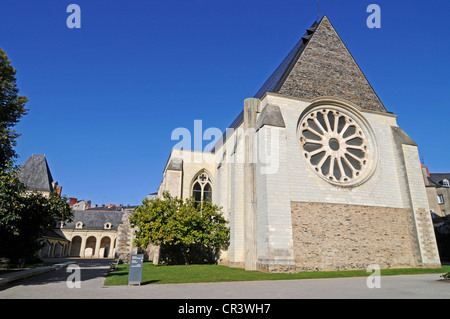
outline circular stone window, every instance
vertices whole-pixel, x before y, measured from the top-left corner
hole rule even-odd
[[[362,182],[368,177],[373,168],[371,156],[371,149],[373,144],[368,138],[367,134],[370,130],[361,120],[357,120],[357,116],[345,109],[341,109],[327,106],[318,108],[314,108],[302,117],[299,128],[301,145],[305,159],[316,173],[325,180],[333,184],[343,186],[352,186]]]

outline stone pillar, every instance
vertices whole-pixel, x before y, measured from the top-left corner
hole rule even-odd
[[[251,98],[244,100],[244,157],[244,183],[245,187],[244,192],[244,218],[245,226],[244,230],[245,246],[245,270],[256,270],[257,253],[256,238],[256,199],[255,178],[256,156],[256,141],[255,130],[257,113],[260,102],[260,99]]]
[[[92,257],[95,258],[96,258],[100,257],[99,252],[100,254],[100,250],[101,238],[103,237],[96,235],[98,236],[95,236],[96,241],[95,248],[94,252]]]
[[[404,132],[398,127],[393,126],[392,131],[397,147],[398,157],[397,161],[401,167],[402,190],[404,193],[404,203],[409,207],[414,224],[414,230],[416,234],[420,259],[419,266],[426,267],[439,267],[441,266],[431,215],[421,168],[417,144]]]
[[[110,244],[108,254],[107,258],[108,256],[108,258],[112,258],[114,257],[114,253],[115,249],[114,245],[116,237],[116,234],[113,235],[115,236],[109,236],[110,240]]]
[[[419,155],[416,147],[408,145],[402,145],[405,161],[405,165],[408,183],[411,199],[411,207],[415,222],[420,252],[422,266],[427,267],[440,265],[440,261],[435,236],[432,220],[425,188],[421,171]]]
[[[183,167],[183,162],[181,158],[172,158],[166,169],[165,176],[165,190],[167,191],[174,197],[182,198],[183,194],[182,193],[182,189]]]
[[[72,237],[68,240],[70,240],[67,246],[67,250],[66,257],[70,257],[71,252],[72,242],[73,237],[71,236]]]
[[[82,237],[81,235],[81,239],[80,256],[81,258],[85,258],[85,253],[87,237],[85,233]]]
[[[121,260],[125,263],[128,263],[131,257],[131,255],[135,250],[133,246],[134,236],[134,229],[132,229],[130,223],[129,218],[133,211],[133,209],[124,209],[121,221],[118,227],[116,236],[115,253],[115,258],[119,258]]]
[[[285,126],[281,111],[278,106],[268,104],[261,111],[256,123],[258,150],[258,160],[256,166],[256,171],[257,223],[257,252],[258,256],[257,265],[258,270],[270,272],[295,272],[295,264],[293,244],[290,190],[290,181],[288,157],[289,150],[287,146]]]

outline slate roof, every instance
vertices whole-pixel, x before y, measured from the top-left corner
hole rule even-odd
[[[334,96],[348,100],[356,104],[362,109],[385,112],[386,109],[354,59],[332,25],[327,16],[324,16],[319,22],[315,21],[308,29],[282,62],[254,96],[254,98],[262,98],[268,91],[298,98],[311,99],[323,96]],[[243,110],[228,128],[234,129],[243,121],[244,115]],[[226,131],[210,152],[215,152],[224,142],[227,138]]]
[[[266,92],[278,92],[281,88],[286,79],[290,72],[293,68],[303,52],[312,35],[316,31],[318,24],[316,20],[311,27],[307,29],[306,33],[302,37],[274,72],[255,95],[254,98],[262,98]]]
[[[438,187],[444,187],[441,182],[445,179],[447,179],[450,183],[450,173],[430,173],[429,180]]]
[[[64,229],[75,229],[76,224],[79,222],[83,222],[83,230],[103,230],[105,223],[111,223],[111,230],[117,230],[123,216],[123,212],[113,211],[83,210],[85,211],[77,210],[72,211],[74,214],[73,221],[65,224]]]
[[[69,242],[69,240],[62,235],[57,233],[55,230],[47,230],[42,237],[43,238],[49,239],[53,239],[67,241]]]
[[[28,159],[20,168],[18,174],[19,180],[26,185],[27,190],[34,191],[40,191],[53,192],[53,185],[52,187],[53,179],[51,173],[46,160],[45,155],[39,155],[33,154]]]
[[[315,22],[305,33],[297,44],[255,96],[260,99],[266,92],[275,92],[283,95],[311,100],[319,97],[330,96],[342,98],[352,102],[362,109],[381,112],[387,111],[360,68],[326,15],[319,22]]]

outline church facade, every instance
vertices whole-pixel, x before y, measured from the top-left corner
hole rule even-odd
[[[221,253],[221,263],[253,270],[272,272],[363,269],[373,264],[383,268],[426,267],[440,267],[440,262],[423,179],[417,145],[397,124],[395,115],[387,111],[327,17],[312,25],[255,96],[244,101],[242,112],[230,126],[219,142],[208,152],[173,149],[166,164],[158,196],[167,191],[180,198],[195,197],[197,201],[210,200],[221,207],[229,223],[231,238],[229,249]]]

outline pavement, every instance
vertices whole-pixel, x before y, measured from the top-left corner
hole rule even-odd
[[[122,286],[106,287],[102,285],[109,270],[110,259],[65,259],[55,262],[60,262],[60,266],[46,272],[0,286],[0,299],[151,299],[224,299],[228,300],[261,299],[269,300],[274,299],[450,299],[450,280],[444,281],[439,274],[388,276],[380,276],[380,288],[367,288],[368,277],[267,281],[211,283],[181,284],[151,284],[139,286]],[[74,263],[80,267],[80,275],[79,288],[75,285],[73,279],[76,273],[69,267]]]

